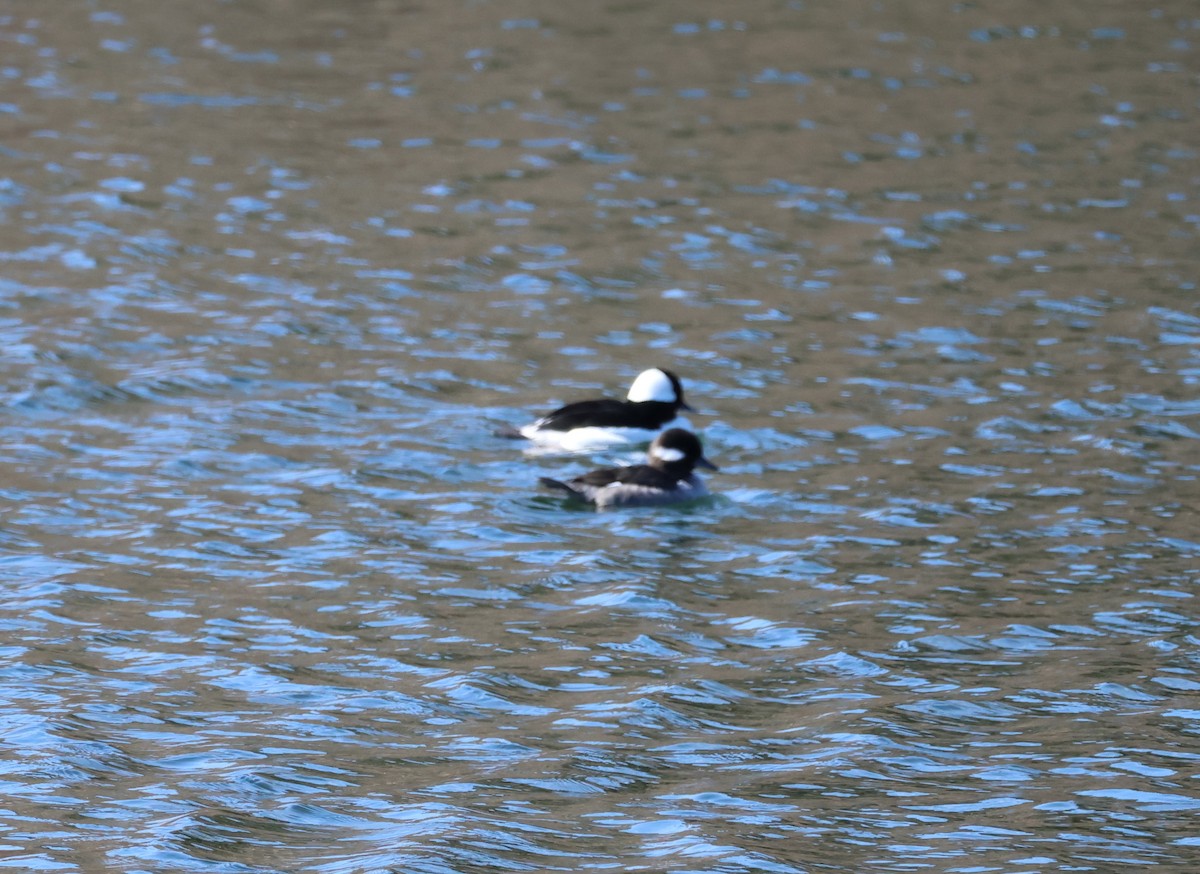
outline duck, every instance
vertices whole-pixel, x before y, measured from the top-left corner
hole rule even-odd
[[[683,385],[676,373],[663,368],[651,368],[641,372],[632,383],[625,400],[602,398],[573,402],[557,409],[520,428],[506,427],[495,431],[498,436],[528,440],[539,450],[582,452],[614,447],[644,445],[668,428],[687,428],[688,424],[679,414],[680,410],[695,412],[685,401]]]
[[[694,471],[697,466],[716,471],[718,467],[706,458],[699,438],[691,431],[681,428],[670,428],[658,435],[649,446],[645,463],[590,471],[564,482],[548,477],[539,477],[542,486],[565,492],[570,498],[591,504],[598,508],[665,505],[693,500],[710,494],[704,482]]]

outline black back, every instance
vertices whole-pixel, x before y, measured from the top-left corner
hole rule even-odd
[[[589,485],[595,487],[602,487],[615,483],[634,485],[666,490],[672,489],[681,476],[665,470],[645,464],[638,464],[623,467],[595,470],[573,478],[569,482],[573,484]]]
[[[675,418],[677,405],[669,402],[649,401],[639,403],[609,399],[598,399],[572,403],[552,412],[537,421],[538,427],[549,430],[567,431],[580,427],[627,427],[656,429]]]

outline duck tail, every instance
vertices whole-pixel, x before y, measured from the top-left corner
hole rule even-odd
[[[587,500],[583,495],[570,485],[561,481],[548,477],[539,477],[539,482],[545,487],[565,492],[569,496],[579,500]]]

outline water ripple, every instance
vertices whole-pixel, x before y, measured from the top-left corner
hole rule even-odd
[[[867,26],[812,4],[739,9],[737,19],[632,5],[573,11],[571,23],[480,8],[467,25],[436,4],[391,18],[368,9],[282,17],[268,9],[231,4],[162,16],[46,9],[0,20],[10,92],[0,251],[0,506],[0,765],[9,867],[52,870],[435,872],[643,867],[732,872],[1186,865],[1194,851],[1195,538],[1191,512],[1200,373],[1191,175],[1197,153],[1180,141],[1189,22],[1172,15],[1086,19],[1067,6],[998,24],[968,4],[940,17],[880,7]],[[536,486],[564,469],[491,433],[562,400],[621,391],[643,366],[677,369],[712,458],[714,500],[671,512],[573,513]],[[636,451],[589,455],[595,465],[638,461]]]

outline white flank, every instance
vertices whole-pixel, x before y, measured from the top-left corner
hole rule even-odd
[[[552,452],[587,452],[605,448],[626,446],[643,445],[651,440],[658,432],[645,429],[611,427],[607,428],[597,427],[576,428],[569,431],[540,430],[533,425],[526,425],[520,432],[534,444],[527,451],[537,454]],[[685,419],[681,417],[662,427],[690,427]]]

